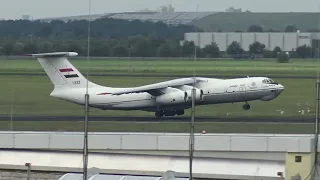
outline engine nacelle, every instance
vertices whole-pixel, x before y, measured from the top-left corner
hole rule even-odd
[[[164,94],[157,97],[156,99],[156,103],[165,105],[172,104],[182,104],[186,103],[187,99],[187,93],[183,91],[176,91],[178,92],[173,92]]]
[[[196,93],[195,100],[196,102],[203,101],[203,90],[199,89],[196,88]],[[187,98],[188,96],[187,101],[188,103],[189,101],[192,102],[192,89],[187,91],[186,90]]]

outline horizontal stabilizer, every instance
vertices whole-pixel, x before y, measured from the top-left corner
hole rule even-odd
[[[75,52],[54,52],[52,53],[46,53],[32,54],[28,54],[25,56],[30,56],[38,58],[43,58],[58,57],[71,57],[76,56],[79,54]]]

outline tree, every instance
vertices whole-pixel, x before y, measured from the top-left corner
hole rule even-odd
[[[285,32],[297,32],[298,29],[293,25],[288,25],[287,27],[286,25]]]
[[[209,45],[206,45],[203,49],[203,53],[204,53],[206,57],[210,57],[215,58],[219,57],[220,53],[220,50],[218,46],[215,42],[213,42]]]
[[[278,30],[276,30],[272,28],[270,29],[269,29],[265,32],[281,32]]]
[[[4,42],[4,44],[2,46],[2,53],[0,54],[7,55],[12,55],[13,53],[13,46],[14,46],[13,42]]]
[[[173,55],[172,51],[169,44],[161,44],[157,49],[157,55],[161,57],[172,57]]]
[[[241,54],[245,51],[241,48],[241,46],[238,42],[234,41],[228,46],[227,51],[227,53],[231,55],[237,54]]]
[[[263,44],[259,42],[254,42],[254,43],[249,45],[249,52],[253,54],[263,54],[264,50],[266,46]]]
[[[131,48],[131,54],[132,56],[143,57],[149,57],[153,55],[155,55],[153,49],[150,39],[146,38],[148,37],[140,36],[135,36],[132,40],[130,44]]]
[[[184,41],[183,46],[182,44],[181,50],[182,56],[187,57],[192,57],[190,56],[194,55],[195,47],[195,45],[193,41]]]
[[[263,28],[261,26],[257,25],[252,25],[248,28],[247,32],[263,32]]]
[[[53,52],[54,48],[53,50],[53,43],[49,41],[45,41],[40,43],[39,42],[39,46],[38,50],[40,53],[44,53]]]
[[[201,49],[198,45],[196,48],[196,53],[197,57],[203,58],[204,56],[205,58],[205,55],[203,51],[203,49]],[[193,57],[195,55],[193,52]]]
[[[310,28],[312,29],[308,29],[307,32],[320,32],[320,29],[316,28]]]
[[[84,46],[85,44],[83,43],[81,44],[74,41],[70,41],[72,42],[68,43],[67,51],[71,51],[80,53],[84,55],[86,51],[84,50]],[[92,49],[94,48],[90,48],[90,51],[94,50]]]
[[[20,55],[24,54],[24,43],[20,42],[16,42],[13,46],[12,51],[13,54]]]
[[[310,57],[312,48],[310,46],[302,45],[304,46],[299,46],[296,50],[297,56],[301,58],[306,58]]]
[[[286,52],[280,52],[277,57],[278,62],[281,63],[288,63],[290,58],[289,59],[289,54]]]
[[[101,56],[101,57],[105,56],[109,56],[110,54],[111,49],[109,45],[109,42],[105,40],[96,40],[98,41],[94,41],[91,43],[90,54],[95,54],[97,56]]]
[[[268,50],[264,50],[263,53],[263,57],[266,58],[273,58],[274,56],[272,51]]]
[[[111,54],[116,57],[124,57],[128,56],[128,50],[125,46],[121,44],[117,44],[116,46],[112,48],[112,52]]]
[[[168,45],[169,45],[171,52],[172,57],[180,57],[181,55],[181,51],[180,40],[175,38],[169,38],[171,39],[166,39],[165,43]]]
[[[278,57],[278,53],[280,53],[282,51],[280,47],[276,46],[273,51],[273,56],[274,58]]]
[[[38,51],[38,49],[36,45],[32,43],[26,43],[24,47],[24,53],[27,54],[31,54],[39,52]]]

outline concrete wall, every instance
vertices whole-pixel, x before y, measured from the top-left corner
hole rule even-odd
[[[212,32],[214,33],[205,32],[197,33],[194,32],[190,33],[185,33],[185,41],[194,41],[196,45],[197,45],[203,48],[204,46],[212,43],[213,42],[217,43],[221,51],[226,51],[227,47],[234,41],[240,43],[242,47],[245,51],[249,51],[249,45],[257,41],[266,45],[266,49],[273,50],[278,45],[282,50],[287,51],[291,51],[302,45],[311,46],[311,38],[316,39],[320,39],[320,33],[247,33],[227,32],[229,33],[221,32]]]
[[[195,150],[201,152],[210,152],[214,151],[225,152],[311,152],[313,136],[311,135],[278,135],[258,134],[254,135],[246,134],[195,134]],[[92,150],[133,150],[182,151],[189,151],[189,135],[185,134],[173,133],[169,134],[161,133],[89,133],[89,148]],[[50,149],[73,150],[81,150],[83,147],[83,133],[53,132],[0,132],[0,148],[5,149]]]
[[[188,177],[189,173],[189,157],[161,156],[143,156],[122,154],[102,153],[95,153],[89,152],[88,161],[88,168],[99,167],[101,173],[122,174],[157,176],[161,175],[167,171],[175,171],[177,177]],[[277,172],[285,172],[285,163],[282,161],[258,161],[238,160],[222,158],[193,158],[193,173],[194,177],[201,178],[233,179],[254,180],[259,179],[270,180],[274,180],[278,179]],[[41,171],[81,172],[83,165],[83,156],[81,152],[69,152],[25,151],[21,150],[17,151],[13,150],[2,150],[0,153],[0,169],[25,169],[25,163],[31,163],[31,169]]]
[[[308,158],[311,154],[314,141],[314,135],[288,134],[195,134],[195,145],[196,155],[194,161],[194,171],[198,177],[211,178],[252,179],[275,179],[279,178],[277,173],[281,172],[286,176],[287,171],[290,176],[299,168],[297,164],[292,164],[290,154],[305,154],[307,164],[309,164]],[[185,133],[89,133],[89,147],[90,151],[89,160],[89,167],[97,167],[103,169],[105,173],[116,172],[152,175],[158,175],[168,170],[172,170],[181,173],[181,175],[188,175],[188,153],[189,134]],[[9,169],[15,168],[20,169],[26,163],[32,163],[32,168],[37,170],[66,171],[80,171],[82,166],[82,156],[81,152],[71,152],[75,150],[82,151],[83,133],[77,132],[0,132],[0,168]],[[215,157],[207,157],[206,154],[215,153]],[[36,150],[52,150],[50,151],[34,151]],[[152,154],[152,152],[162,152],[158,154]],[[285,163],[288,167],[285,173]],[[261,159],[253,158],[255,156]],[[286,156],[287,152],[291,153]]]

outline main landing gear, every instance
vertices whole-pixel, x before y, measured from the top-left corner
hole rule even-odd
[[[250,109],[250,105],[247,103],[243,105],[243,109],[245,110],[249,110]]]
[[[183,109],[181,110],[177,110],[173,109],[171,110],[160,110],[156,112],[155,111],[155,116],[158,117],[169,116],[182,115],[184,114],[184,110]]]

